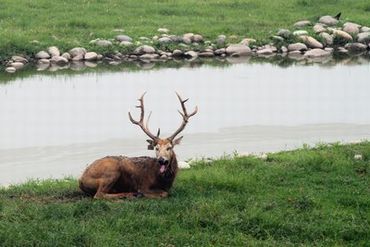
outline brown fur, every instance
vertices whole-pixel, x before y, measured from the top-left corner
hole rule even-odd
[[[140,157],[110,156],[97,160],[87,167],[79,181],[79,185],[81,190],[95,198],[130,198],[138,196],[143,196],[153,198],[166,197],[170,188],[171,188],[178,170],[178,166],[175,153],[172,150],[171,156],[164,172],[160,172],[160,165],[157,158],[145,157],[147,156]],[[166,140],[160,140],[162,145],[166,145],[170,142]]]

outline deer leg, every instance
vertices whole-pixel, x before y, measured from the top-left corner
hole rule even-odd
[[[130,192],[124,193],[112,193],[112,189],[115,184],[119,178],[119,176],[113,176],[109,178],[105,177],[104,179],[100,179],[99,183],[98,188],[94,196],[95,199],[118,199],[129,198],[133,198],[137,197],[137,193]]]
[[[94,197],[96,199],[128,199],[135,198],[137,197],[137,193],[131,193],[133,192],[125,193],[117,193],[113,194],[111,193],[97,192]]]
[[[163,198],[168,197],[168,192],[164,191],[160,191],[162,190],[158,191],[152,191],[138,192],[141,193],[144,197],[149,198]]]

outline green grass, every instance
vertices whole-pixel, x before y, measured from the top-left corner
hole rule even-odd
[[[138,199],[126,201],[122,200],[116,202],[92,200],[83,196],[78,190],[75,179],[35,181],[0,190],[0,245],[5,246],[298,246],[367,246],[370,241],[370,142],[364,142],[359,144],[345,145],[321,145],[311,149],[306,147],[294,151],[269,154],[266,160],[250,157],[227,157],[210,162],[199,161],[190,169],[181,171],[172,190],[171,197],[160,200]],[[362,160],[354,160],[354,154],[362,154]]]
[[[117,33],[112,29],[124,29],[125,33],[135,38],[142,36],[154,36],[158,27],[167,27],[175,34],[182,34],[186,32],[202,33],[207,39],[214,39],[218,34],[236,35],[264,40],[270,36],[279,28],[291,28],[295,21],[303,19],[317,20],[319,16],[329,14],[333,15],[341,11],[344,20],[354,21],[366,25],[370,25],[369,11],[370,5],[367,0],[267,0],[263,1],[255,0],[164,0],[155,1],[137,0],[82,0],[78,1],[70,0],[60,1],[36,0],[3,0],[0,4],[0,60],[17,53],[32,54],[53,44],[64,50],[77,46],[82,46],[94,49],[88,42],[96,38],[113,38]],[[35,44],[31,42],[36,39],[41,43]]]

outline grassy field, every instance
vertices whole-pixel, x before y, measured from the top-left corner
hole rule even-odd
[[[182,0],[175,1],[163,0],[157,1],[135,0],[82,0],[78,1],[70,0],[60,1],[36,0],[2,0],[0,4],[0,60],[15,54],[32,54],[53,44],[64,50],[77,46],[89,47],[89,41],[96,38],[113,38],[117,33],[113,29],[124,29],[125,33],[135,38],[142,36],[154,36],[158,27],[167,27],[175,34],[182,34],[186,32],[202,33],[206,38],[213,39],[219,34],[236,35],[255,38],[260,40],[268,37],[279,28],[291,28],[295,21],[303,19],[317,20],[318,16],[341,12],[344,19],[370,26],[370,4],[368,0],[267,0],[263,1],[255,0]],[[36,44],[32,42],[34,40],[41,42]]]
[[[250,157],[228,157],[210,162],[197,162],[192,169],[181,171],[172,191],[171,198],[160,200],[137,199],[128,201],[96,201],[85,197],[78,191],[76,181],[72,179],[53,181],[31,182],[0,190],[0,245],[5,246],[294,246],[299,245],[334,246],[368,246],[370,240],[370,142],[365,142],[360,144],[344,145],[335,144],[318,146],[313,149],[305,148],[293,151],[269,154],[266,160]],[[362,155],[362,159],[354,159],[355,155]]]

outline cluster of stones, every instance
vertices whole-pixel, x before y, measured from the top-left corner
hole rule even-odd
[[[36,60],[39,65],[44,68],[56,66],[66,66],[70,64],[83,62],[86,65],[96,66],[96,62],[102,60],[106,61],[111,64],[117,64],[123,61],[140,61],[149,63],[153,61],[166,61],[172,59],[184,59],[193,60],[199,57],[209,58],[214,57],[235,57],[253,55],[266,57],[278,54],[308,58],[317,58],[329,56],[334,52],[345,53],[367,51],[370,47],[370,28],[351,22],[346,22],[343,26],[338,26],[339,21],[335,18],[330,16],[323,16],[314,24],[307,20],[299,21],[294,24],[295,31],[291,31],[287,29],[281,29],[271,38],[272,42],[261,46],[255,46],[256,40],[250,38],[246,38],[236,44],[235,40],[239,37],[231,36],[219,35],[215,41],[204,40],[203,36],[199,34],[189,33],[181,35],[173,35],[169,34],[169,30],[165,28],[158,28],[158,34],[151,38],[144,37],[140,37],[138,41],[133,41],[132,37],[122,34],[118,35],[113,39],[108,40],[104,39],[97,39],[90,41],[90,44],[101,47],[126,47],[125,51],[130,51],[123,54],[118,51],[112,54],[104,56],[93,51],[87,51],[85,48],[79,47],[74,48],[67,52],[61,53],[59,49],[54,46],[50,47],[46,50],[40,51],[31,58]],[[12,73],[24,66],[28,61],[25,57],[19,56],[13,56],[7,64],[6,71]],[[165,48],[171,44],[178,49],[169,51]],[[165,50],[156,49],[155,47],[164,47]],[[308,34],[313,32],[313,36]],[[293,40],[297,42],[290,42]]]

